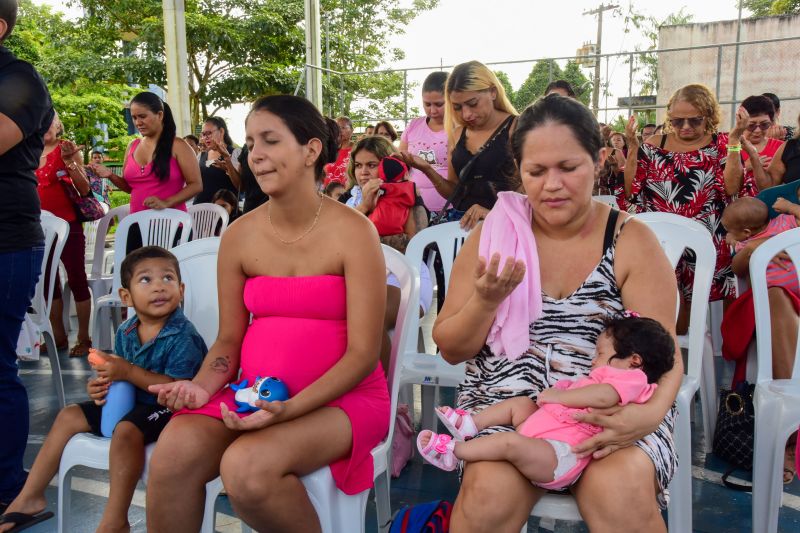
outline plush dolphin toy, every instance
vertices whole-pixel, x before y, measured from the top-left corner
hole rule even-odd
[[[286,401],[289,397],[288,388],[279,378],[269,377],[257,377],[252,386],[248,386],[248,380],[244,380],[237,384],[231,384],[230,387],[235,393],[235,402],[238,408],[235,412],[243,413],[248,411],[253,412],[260,410],[255,404],[256,400],[271,401]]]

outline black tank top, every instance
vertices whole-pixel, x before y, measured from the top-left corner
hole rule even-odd
[[[786,142],[781,159],[786,168],[783,181],[784,183],[788,183],[800,180],[800,138],[793,138]]]
[[[504,121],[490,138],[494,137],[494,141],[487,148],[482,151],[468,171],[470,176],[464,176],[464,183],[459,194],[453,199],[453,208],[464,212],[476,203],[490,210],[496,202],[497,192],[511,190],[511,179],[515,173],[515,167],[509,141],[509,135],[510,125],[514,118],[513,114]],[[452,163],[457,176],[474,155],[466,147],[466,128],[464,128],[451,156]]]
[[[238,190],[233,184],[225,171],[215,167],[210,167],[207,165],[208,157],[208,152],[201,152],[199,160],[200,173],[203,185],[203,190],[194,198],[194,203],[210,203],[215,193],[221,189],[226,189],[230,191],[238,198]],[[227,147],[229,153],[233,153],[233,145]]]

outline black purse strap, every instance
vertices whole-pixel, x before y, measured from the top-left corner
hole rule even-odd
[[[723,484],[730,489],[739,491],[744,492],[752,492],[752,485],[745,485],[733,482],[728,479],[733,472],[738,468],[734,467],[731,467],[723,474],[721,479]]]
[[[458,182],[455,189],[448,198],[442,209],[434,217],[438,219],[443,216],[453,203],[453,201],[458,195],[462,193],[468,180],[471,169],[480,155],[488,148],[492,145],[497,138],[508,126],[514,119],[514,115],[509,115],[498,127],[493,134],[478,150],[462,168],[458,175]]]

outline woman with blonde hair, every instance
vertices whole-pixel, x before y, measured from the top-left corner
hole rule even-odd
[[[517,113],[496,76],[489,68],[477,61],[471,61],[456,66],[448,77],[445,90],[445,111],[444,124],[448,137],[448,180],[438,177],[430,164],[418,157],[406,155],[406,162],[425,173],[436,186],[437,191],[447,193],[446,216],[447,221],[461,220],[462,227],[470,229],[483,219],[495,203],[498,192],[516,189],[515,168],[509,145],[509,135]]]
[[[692,83],[676,91],[668,102],[665,133],[652,136],[640,147],[636,134],[636,120],[632,117],[625,128],[629,151],[625,170],[625,194],[639,212],[670,212],[697,220],[710,230],[717,252],[717,258],[711,294],[711,301],[728,298],[734,294],[734,285],[729,248],[725,245],[725,231],[721,223],[722,212],[733,196],[743,194],[752,196],[754,184],[750,175],[745,179],[741,157],[742,144],[740,140],[748,123],[749,115],[743,107],[738,108],[734,130],[729,133],[719,133],[720,111],[716,98],[706,86]],[[679,286],[684,304],[690,301],[694,270],[694,254],[688,251],[677,271]]]

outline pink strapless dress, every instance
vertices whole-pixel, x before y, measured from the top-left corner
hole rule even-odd
[[[241,351],[241,379],[248,379],[251,384],[257,376],[274,376],[284,380],[292,397],[315,381],[341,359],[347,348],[346,292],[344,277],[329,275],[303,277],[278,277],[260,276],[247,279],[244,290],[244,303],[254,317],[246,332]],[[348,494],[356,494],[373,486],[373,465],[371,450],[384,439],[388,431],[390,405],[387,384],[379,364],[375,370],[353,389],[327,405],[342,409],[350,419],[353,434],[351,454],[330,464],[336,487]],[[196,410],[183,410],[176,414],[201,414],[221,419],[219,403],[224,402],[232,410],[236,409],[233,391],[227,386],[211,398],[205,406]]]

